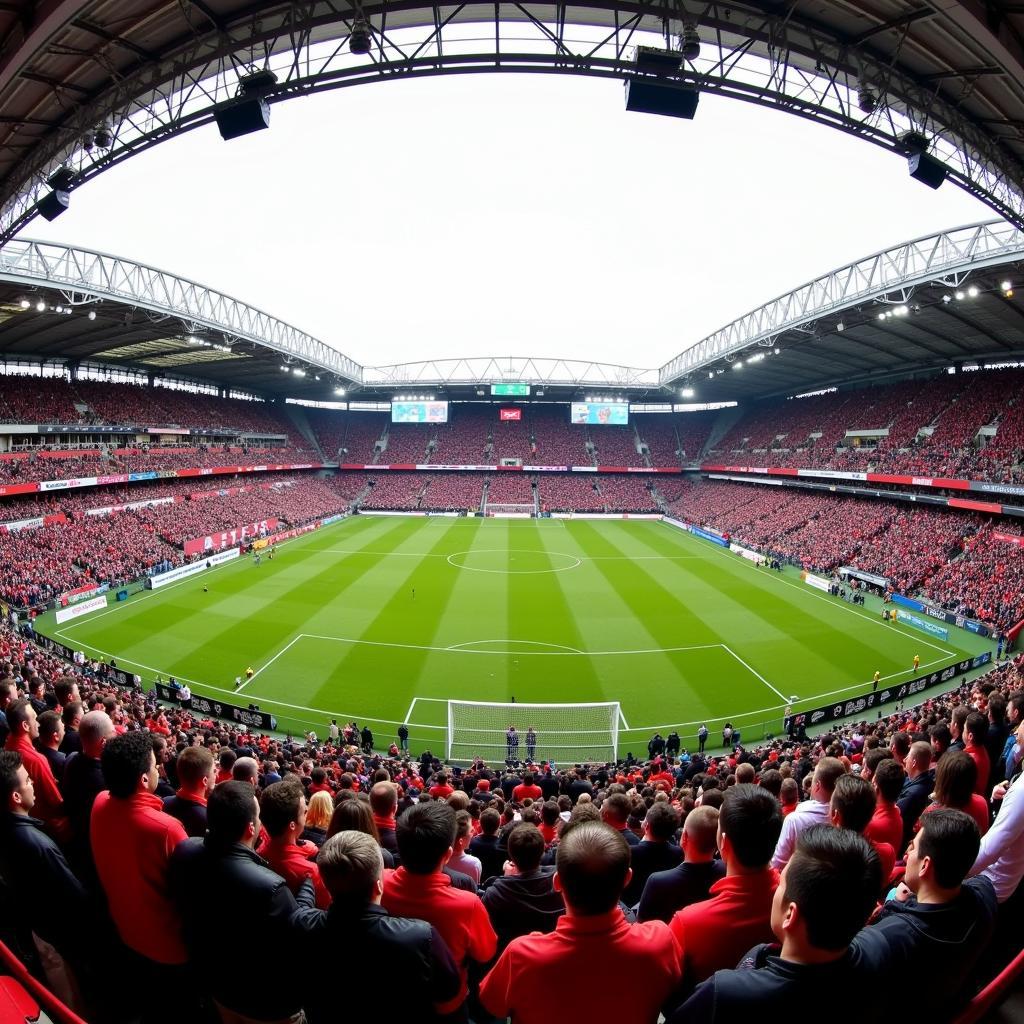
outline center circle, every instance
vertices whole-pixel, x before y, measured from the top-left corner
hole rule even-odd
[[[479,572],[501,574],[537,574],[563,572],[577,567],[582,563],[580,558],[559,552],[504,548],[500,549],[480,549],[456,552],[447,556],[448,563],[458,568]]]

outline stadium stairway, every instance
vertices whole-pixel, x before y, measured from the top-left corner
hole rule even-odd
[[[298,406],[285,404],[282,409],[298,431],[309,443],[311,449],[318,453],[323,461],[328,462],[337,461],[337,453],[331,453],[329,457],[323,450],[320,445],[315,432],[312,427],[304,410]]]

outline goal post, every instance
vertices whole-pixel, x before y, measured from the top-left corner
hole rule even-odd
[[[615,762],[618,758],[618,745],[621,711],[619,702],[563,704],[543,703],[503,703],[449,700],[447,704],[446,756],[448,760],[469,762],[478,757],[490,762],[553,761],[558,764]],[[514,725],[517,735],[509,739],[508,732]],[[535,738],[531,744],[529,729],[534,730]]]
[[[536,510],[534,503],[501,503],[485,502],[484,507],[484,515],[488,517],[511,518],[529,518],[534,516]]]

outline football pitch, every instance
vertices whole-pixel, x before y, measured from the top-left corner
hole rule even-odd
[[[727,718],[750,740],[780,731],[784,708],[795,695],[805,709],[865,692],[876,669],[889,687],[914,676],[913,657],[920,656],[921,673],[986,649],[988,642],[950,626],[949,641],[882,622],[877,601],[857,608],[805,585],[793,571],[780,575],[659,521],[462,519],[357,516],[286,543],[258,566],[248,556],[57,627],[50,612],[36,624],[41,632],[141,675],[147,688],[157,674],[187,681],[195,692],[245,705],[251,701],[277,717],[281,731],[314,731],[323,738],[331,718],[369,723],[378,749],[386,749],[401,721],[409,722],[411,751],[444,754],[447,699],[557,703],[619,701],[622,712],[620,750],[644,754],[651,733],[678,730],[684,746],[695,747],[695,729],[706,720],[714,740]],[[233,681],[250,667],[254,676],[235,694]]]

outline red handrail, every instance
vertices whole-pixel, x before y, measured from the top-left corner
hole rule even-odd
[[[44,1008],[51,1019],[59,1024],[88,1024],[58,999],[32,976],[18,957],[0,941],[0,965]]]
[[[974,1024],[981,1019],[1006,996],[1007,992],[1024,972],[1024,950],[1021,951],[1007,967],[979,992],[956,1018],[953,1024]]]

